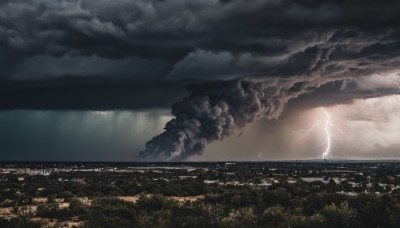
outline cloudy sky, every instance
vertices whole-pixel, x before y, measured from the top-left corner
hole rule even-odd
[[[257,160],[258,155],[263,159],[320,159],[325,151],[328,159],[400,159],[400,26],[400,1],[349,0],[345,1],[285,0],[153,0],[1,0],[0,6],[0,160],[100,160],[109,161],[164,160]]]

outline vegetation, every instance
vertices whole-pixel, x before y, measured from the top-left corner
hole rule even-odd
[[[94,198],[89,205],[76,198],[71,199],[67,208],[59,208],[58,203],[48,202],[38,205],[35,213],[20,210],[16,211],[17,217],[10,220],[0,220],[0,227],[40,227],[40,223],[30,221],[33,216],[61,221],[71,220],[71,217],[77,216],[83,221],[85,227],[216,227],[349,227],[398,227],[400,219],[400,194],[386,194],[380,195],[363,193],[356,196],[347,196],[335,193],[315,193],[303,194],[309,190],[288,186],[276,187],[270,190],[252,186],[229,187],[221,186],[213,186],[208,188],[204,198],[191,202],[179,202],[162,195],[149,195],[141,194],[135,203],[126,201],[113,197],[104,197]]]
[[[400,194],[398,190],[399,175],[392,170],[368,172],[368,176],[349,172],[334,175],[341,180],[335,179],[328,173],[310,175],[309,170],[287,169],[269,171],[256,169],[240,169],[180,170],[141,173],[55,172],[48,176],[34,176],[11,173],[3,176],[0,185],[0,201],[2,209],[11,208],[11,216],[0,216],[0,227],[47,227],[63,227],[65,222],[76,222],[77,226],[90,227],[270,227],[400,227]],[[314,181],[305,181],[301,177],[323,177]],[[270,185],[260,185],[266,180],[270,181]],[[204,180],[220,180],[215,183]]]

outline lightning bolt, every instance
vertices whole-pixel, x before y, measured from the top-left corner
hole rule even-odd
[[[322,159],[327,159],[327,157],[331,151],[332,145],[332,138],[329,127],[330,127],[330,117],[329,113],[324,109],[326,108],[322,108],[323,111],[326,116],[326,119],[324,128],[326,139],[326,145],[325,150],[322,155]]]
[[[334,145],[333,140],[332,133],[330,128],[335,126],[331,124],[331,116],[325,108],[321,107],[322,110],[325,116],[325,120],[316,120],[310,128],[303,130],[294,131],[292,132],[304,134],[303,135],[304,137],[308,136],[313,129],[320,123],[323,122],[324,130],[325,137],[324,150],[322,154],[322,159],[327,159],[327,158],[330,153],[332,149],[333,143]]]
[[[260,157],[261,159],[262,152],[261,152],[257,158],[259,163]]]
[[[318,125],[319,121],[318,119],[317,121],[313,123],[311,127],[307,129],[294,131],[293,132],[302,134],[304,137],[308,136],[311,131]]]

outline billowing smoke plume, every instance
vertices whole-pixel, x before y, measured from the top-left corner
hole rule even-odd
[[[245,80],[232,80],[234,81],[216,82],[205,84],[197,85],[191,88],[191,95],[179,102],[174,104],[172,108],[172,114],[177,116],[167,123],[164,132],[147,142],[145,150],[141,152],[139,156],[143,159],[172,160],[182,160],[187,158],[192,155],[200,154],[209,142],[216,140],[220,140],[229,135],[237,129],[257,120],[263,118],[275,118],[279,116],[283,109],[284,104],[290,99],[317,86],[312,81],[271,83]]]

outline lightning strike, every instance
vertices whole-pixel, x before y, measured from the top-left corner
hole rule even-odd
[[[327,159],[327,157],[329,154],[331,150],[332,144],[332,138],[329,127],[330,125],[330,117],[329,113],[324,109],[326,108],[322,108],[323,111],[326,116],[325,127],[326,143],[326,145],[324,153],[322,155],[322,159]]]
[[[318,121],[314,122],[310,128],[301,130],[293,131],[293,132],[301,134],[305,137],[309,135],[312,130],[317,126],[320,120],[316,120]]]
[[[316,120],[310,128],[302,130],[293,131],[293,132],[302,134],[305,137],[309,135],[313,129],[317,126],[322,122],[324,123],[323,125],[324,129],[325,139],[324,148],[325,148],[322,154],[322,159],[327,159],[327,158],[330,153],[332,149],[333,144],[333,139],[332,134],[331,127],[336,127],[339,131],[340,129],[335,126],[331,123],[331,116],[325,108],[321,107],[326,117],[325,120]]]
[[[259,162],[262,155],[262,153],[261,151],[257,158],[258,159],[258,163]]]

